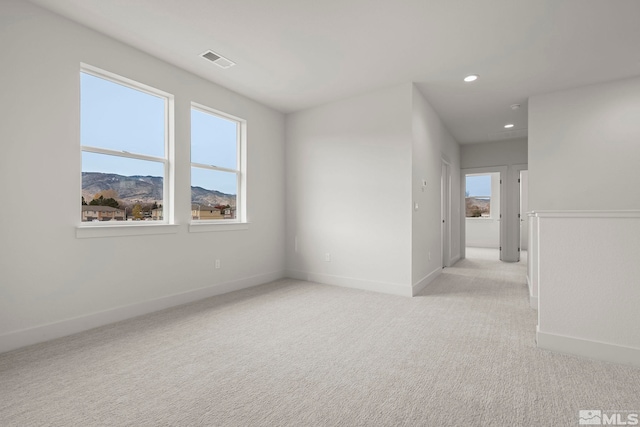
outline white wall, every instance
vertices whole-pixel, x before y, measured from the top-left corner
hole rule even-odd
[[[640,77],[531,97],[529,101],[529,207],[538,213],[539,221],[537,230],[539,295],[539,346],[614,361],[623,361],[630,354],[640,361],[640,342],[637,327],[640,323],[637,253],[640,249],[639,231],[637,221],[640,199],[637,194],[640,183],[638,168],[640,164]],[[617,210],[636,210],[634,219],[626,217]]]
[[[411,183],[412,169],[411,158],[412,146],[411,107],[412,85],[407,84],[381,90],[288,115],[286,119],[287,127],[287,270],[290,277],[403,295],[411,295]],[[331,262],[325,261],[326,254],[330,254]]]
[[[412,124],[413,128],[412,161],[412,187],[414,207],[412,222],[412,283],[416,290],[422,287],[436,275],[440,273],[442,266],[441,233],[441,165],[443,159],[450,164],[450,201],[451,221],[447,221],[450,226],[451,244],[449,250],[449,258],[453,262],[460,258],[460,228],[458,219],[460,214],[460,186],[459,145],[451,135],[421,92],[414,86],[412,90]],[[428,184],[423,189],[423,180]],[[418,203],[418,210],[415,210],[415,203]]]
[[[100,34],[24,2],[4,1],[0,7],[0,79],[3,101],[0,105],[0,139],[4,148],[0,160],[0,196],[5,207],[0,224],[0,351],[180,302],[281,277],[284,272],[284,118],[281,114]],[[176,149],[176,222],[180,225],[176,234],[78,239],[75,233],[80,217],[79,71],[81,61],[171,93],[175,95]],[[189,133],[191,100],[246,119],[248,123],[248,216],[251,223],[248,230],[228,232],[190,233]],[[222,270],[213,270],[212,260],[222,259]]]
[[[409,296],[415,294],[441,271],[440,220],[440,170],[442,158],[447,158],[452,164],[454,184],[459,190],[459,159],[458,146],[421,93],[411,84],[404,84],[287,115],[287,266],[289,276],[326,283]],[[453,226],[454,239],[459,240],[459,229]],[[459,203],[452,199],[454,212],[459,212]],[[454,257],[460,250],[455,244],[452,249]],[[426,179],[428,184],[422,192],[422,179]],[[414,202],[419,203],[418,211],[413,210]],[[454,199],[461,198],[456,190]],[[325,261],[328,253],[332,261]]]
[[[477,168],[495,166],[504,166],[520,164],[526,164],[528,160],[527,146],[527,138],[519,138],[517,139],[475,144],[465,144],[461,145],[461,167],[465,169],[468,168]]]
[[[474,248],[487,248],[498,249],[500,245],[500,221],[492,218],[466,218],[465,222],[466,226],[466,246]]]
[[[520,168],[525,168],[528,161],[527,141],[526,137],[517,139],[477,144],[466,144],[461,146],[461,168],[466,169],[479,168],[506,167],[506,172],[503,178],[503,185],[506,185],[503,203],[503,213],[504,229],[502,259],[506,261],[517,261],[519,257],[518,249],[520,237],[518,216],[519,210],[519,185],[518,181]]]
[[[538,345],[543,348],[621,363],[640,366],[640,281],[640,264],[637,257],[640,252],[640,211],[605,212],[565,211],[538,212],[539,264],[538,328],[537,337]]]
[[[534,120],[529,129],[530,205],[531,210],[608,210],[640,208],[640,198],[637,193],[640,186],[640,149],[638,145],[640,129],[640,77],[595,85],[533,97],[529,101],[529,118]]]
[[[529,299],[531,308],[538,309],[538,299],[539,291],[538,287],[539,269],[539,236],[538,227],[539,217],[530,211],[527,216],[529,238],[528,239],[527,282],[529,290]]]

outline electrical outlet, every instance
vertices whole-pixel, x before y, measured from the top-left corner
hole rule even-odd
[[[428,259],[431,260],[431,252],[428,252]]]
[[[327,262],[331,262],[331,255],[330,253],[326,253],[325,256],[325,261]]]
[[[220,269],[221,267],[221,263],[220,259],[216,259],[215,262],[215,269]]]

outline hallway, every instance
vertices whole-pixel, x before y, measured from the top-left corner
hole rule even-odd
[[[474,408],[483,412],[481,425],[578,425],[578,410],[599,409],[609,415],[614,410],[624,410],[635,413],[640,412],[640,369],[541,350],[536,345],[537,312],[529,307],[526,281],[527,253],[523,252],[519,263],[500,262],[496,249],[467,248],[467,257],[449,268],[420,295],[448,308],[446,321],[448,325],[447,340],[452,360],[460,358],[466,362],[459,369],[466,372],[454,377],[453,382],[459,381],[477,392],[488,396],[486,409]]]

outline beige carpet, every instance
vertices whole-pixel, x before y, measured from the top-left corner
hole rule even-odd
[[[405,298],[290,280],[285,280],[167,310],[84,333],[0,355],[0,426],[475,426],[576,426],[580,409],[640,410],[640,369],[545,352],[535,348],[536,313],[528,307],[524,265],[479,258],[463,260],[448,270],[416,298]]]

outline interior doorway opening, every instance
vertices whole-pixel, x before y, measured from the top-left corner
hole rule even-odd
[[[527,263],[528,259],[529,236],[528,207],[528,170],[520,170],[519,173],[519,231],[519,262]]]
[[[502,259],[502,248],[503,226],[502,217],[505,203],[502,184],[504,172],[500,170],[476,170],[464,172],[464,208],[465,252],[466,258],[493,259]]]

